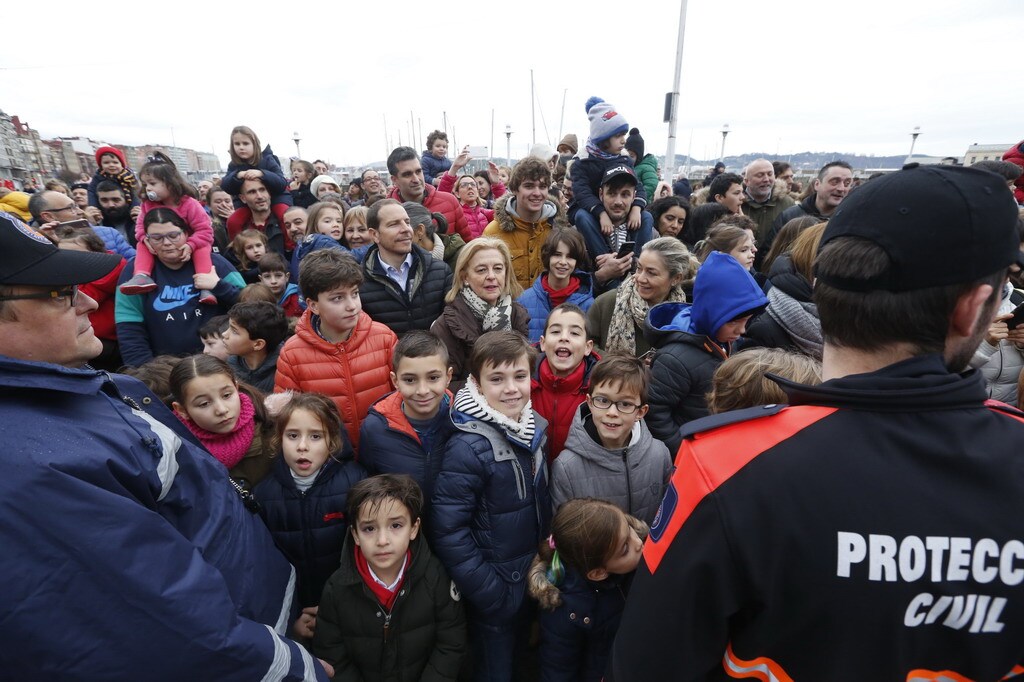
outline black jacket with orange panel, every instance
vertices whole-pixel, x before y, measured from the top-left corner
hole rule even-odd
[[[846,376],[812,388],[782,382],[792,406],[771,406],[714,416],[688,424],[676,461],[677,468],[647,543],[613,651],[608,680],[900,680],[998,680],[1024,672],[1024,535],[1024,413],[987,400],[979,373],[949,374],[938,354],[910,359],[869,374]]]

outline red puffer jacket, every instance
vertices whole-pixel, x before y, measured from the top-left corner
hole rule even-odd
[[[361,313],[355,329],[347,340],[332,344],[321,337],[313,328],[311,322],[312,313],[308,308],[297,324],[295,335],[286,341],[278,360],[274,391],[291,390],[322,393],[334,401],[341,415],[351,443],[358,448],[360,426],[370,407],[377,399],[392,390],[389,377],[393,350],[398,338],[388,327],[373,321],[365,312]]]
[[[443,214],[448,224],[449,234],[453,232],[457,233],[467,242],[472,239],[467,220],[458,199],[452,194],[440,191],[429,185],[424,188],[425,194],[423,204],[429,211]],[[399,188],[395,185],[388,197],[404,203],[405,199],[401,195]]]
[[[120,263],[108,274],[98,280],[80,285],[79,290],[97,301],[98,309],[88,315],[94,331],[95,336],[101,339],[113,341],[117,340],[116,328],[114,315],[116,286],[126,262],[122,256]]]

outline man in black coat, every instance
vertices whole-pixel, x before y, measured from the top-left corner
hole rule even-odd
[[[402,204],[392,198],[375,202],[368,211],[367,225],[375,245],[370,248],[363,261],[364,281],[360,289],[363,310],[374,320],[388,326],[399,336],[413,329],[427,330],[444,309],[444,295],[452,287],[452,272],[443,261],[434,259],[431,254],[413,243],[413,232],[408,214]]]

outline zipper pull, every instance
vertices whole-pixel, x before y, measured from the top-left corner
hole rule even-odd
[[[390,612],[386,612],[385,617],[383,629],[383,639],[384,643],[387,643],[389,638],[389,633],[390,621],[392,616]]]

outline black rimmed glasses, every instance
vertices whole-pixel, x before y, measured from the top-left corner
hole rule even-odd
[[[177,242],[185,233],[181,230],[171,232],[162,234],[147,234],[145,239],[154,245],[163,243],[165,240],[171,243]]]
[[[29,294],[15,294],[0,296],[0,301],[27,300],[50,300],[56,302],[62,303],[69,300],[71,308],[77,304],[79,289],[76,284],[71,287]]]
[[[601,395],[593,395],[591,399],[593,407],[603,410],[607,410],[614,404],[617,410],[621,414],[633,414],[641,405],[636,404],[625,401],[612,401],[606,397]]]

